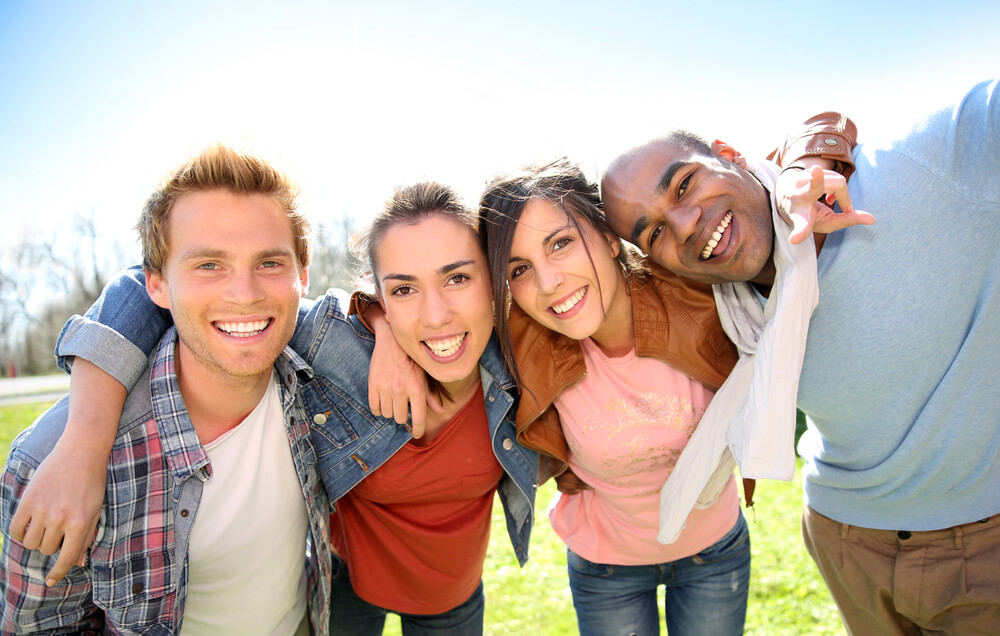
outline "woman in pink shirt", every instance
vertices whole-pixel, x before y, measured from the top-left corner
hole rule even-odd
[[[539,414],[555,408],[567,446],[569,471],[559,480],[561,493],[550,508],[551,524],[567,545],[569,579],[581,635],[659,634],[656,591],[664,584],[667,631],[682,634],[742,634],[745,617],[750,571],[750,540],[732,477],[713,506],[692,511],[677,542],[664,545],[657,541],[660,491],[716,390],[665,361],[671,358],[662,337],[648,335],[647,327],[662,332],[682,318],[635,253],[613,234],[606,223],[597,190],[574,164],[560,160],[493,180],[481,199],[481,229],[485,228],[497,307],[510,297],[516,306],[510,318],[498,312],[497,332],[506,357],[519,368],[523,410],[536,404]],[[525,423],[519,413],[519,439],[528,446],[539,417]],[[552,373],[536,373],[529,365],[540,359],[555,359]],[[526,330],[519,311],[537,323]],[[569,373],[581,356],[585,369]]]

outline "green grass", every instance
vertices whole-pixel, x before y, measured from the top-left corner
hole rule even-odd
[[[801,500],[800,472],[798,468],[792,483],[768,481],[758,482],[755,510],[745,511],[750,525],[752,548],[752,576],[746,633],[764,636],[838,634],[844,633],[835,607],[824,584],[803,545],[800,532]],[[535,525],[530,548],[531,558],[523,570],[519,567],[509,544],[499,501],[494,507],[491,537],[484,574],[484,583],[487,600],[486,635],[566,636],[576,633],[576,622],[565,572],[565,548],[548,523],[546,509],[555,491],[550,481],[539,489]],[[0,408],[0,452],[5,459],[13,437],[35,419],[49,404],[31,404]],[[400,635],[398,619],[393,616],[387,623],[386,635]]]

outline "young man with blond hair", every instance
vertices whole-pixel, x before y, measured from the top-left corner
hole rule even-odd
[[[67,441],[94,444],[94,433],[67,424],[69,400],[60,401],[14,441],[2,479],[0,597],[0,628],[4,633],[76,630],[153,633],[216,634],[298,634],[327,633],[331,568],[328,549],[328,501],[317,470],[305,414],[294,398],[299,386],[313,377],[309,366],[286,346],[295,328],[299,302],[308,283],[309,225],[296,208],[296,188],[279,169],[252,154],[219,145],[206,149],[173,172],[147,202],[138,225],[148,294],[157,305],[170,312],[174,325],[158,343],[134,389],[128,394],[114,440],[110,440],[105,499],[89,559],[58,582],[46,577],[56,561],[55,549],[29,550],[11,534],[12,517],[22,493],[65,429]],[[112,348],[70,351],[99,365],[118,353]],[[45,524],[35,520],[17,529],[20,540],[45,546],[45,537],[25,537]],[[44,465],[52,470],[70,466],[71,459],[54,463]],[[72,350],[73,335],[64,332],[64,340]]]

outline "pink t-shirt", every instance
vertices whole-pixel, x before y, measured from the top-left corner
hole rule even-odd
[[[715,392],[658,359],[638,357],[634,351],[622,357],[608,358],[591,339],[581,340],[587,369],[585,379],[563,392],[555,402],[569,447],[569,467],[592,488],[571,496],[559,495],[549,509],[551,525],[572,551],[592,562],[623,565],[642,565],[665,563],[697,553],[719,541],[734,525],[739,513],[738,493],[731,477],[716,503],[707,509],[694,509],[688,516],[686,527],[676,542],[665,546],[656,540],[659,523],[659,493]]]

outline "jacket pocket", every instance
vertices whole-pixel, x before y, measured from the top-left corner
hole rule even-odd
[[[317,445],[316,452],[323,455],[325,445],[329,444],[338,450],[358,440],[357,425],[366,420],[376,425],[376,420],[366,408],[358,404],[324,377],[316,376],[311,381],[300,387],[298,394],[307,415],[312,436]]]
[[[93,596],[95,604],[105,612],[108,622],[141,633],[170,633],[164,626],[173,624],[176,592],[171,580],[171,563],[164,549],[146,555],[138,554],[125,556],[110,562],[92,561],[93,583]]]

